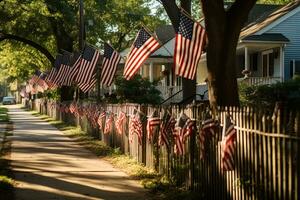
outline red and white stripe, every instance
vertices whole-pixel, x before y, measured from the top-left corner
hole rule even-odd
[[[147,137],[150,142],[152,140],[155,129],[158,129],[160,124],[160,118],[158,117],[149,117],[147,123],[146,130],[147,128]]]
[[[200,60],[204,45],[205,45],[206,35],[205,29],[199,24],[200,23],[195,22],[193,28],[193,35],[191,40],[184,37],[180,34],[176,34],[174,53],[175,74],[182,77],[190,79],[195,79],[195,77],[197,66]]]
[[[139,48],[137,48],[133,45],[126,61],[123,74],[126,80],[128,80],[132,78],[137,72],[146,59],[157,49],[161,46],[160,45],[158,41],[152,36]]]
[[[91,83],[93,77],[95,73],[95,67],[98,61],[100,54],[101,53],[97,50],[95,50],[95,51],[91,60],[91,61],[86,60],[82,58],[81,61],[80,68],[79,68],[76,80],[79,84],[87,84]]]
[[[116,121],[115,120],[115,125],[117,132],[117,133],[121,135],[123,132],[124,123],[126,122],[126,114],[124,112],[120,112],[118,117]]]
[[[224,171],[227,171],[234,170],[234,156],[235,152],[236,140],[237,134],[233,124],[231,124],[226,131],[226,135],[222,140],[222,145],[221,143],[222,151],[222,167]]]

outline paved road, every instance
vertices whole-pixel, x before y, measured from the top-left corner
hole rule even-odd
[[[128,200],[133,199],[146,199],[146,191],[136,181],[130,180],[128,176],[119,170],[114,168],[108,163],[98,158],[87,150],[79,146],[69,138],[64,136],[62,133],[52,126],[27,112],[21,110],[15,106],[8,106],[11,119],[14,123],[14,132],[11,157],[12,161],[12,166],[17,184],[15,195],[17,200],[51,200],[108,199]]]

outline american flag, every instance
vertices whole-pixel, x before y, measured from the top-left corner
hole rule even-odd
[[[95,70],[98,60],[100,56],[100,52],[96,49],[88,45],[86,45],[84,49],[83,54],[81,59],[80,68],[79,68],[76,80],[79,84],[90,84],[94,74],[95,74]]]
[[[126,121],[126,114],[124,112],[120,112],[118,117],[116,121],[115,122],[115,126],[118,134],[122,134],[123,132],[123,128],[124,124]]]
[[[105,123],[104,134],[108,134],[108,133],[112,132],[113,119],[113,115],[115,114],[111,113],[109,117],[107,118]]]
[[[199,138],[200,150],[200,158],[203,159],[204,159],[206,155],[206,151],[209,140],[214,136],[215,136],[218,130],[219,125],[218,121],[217,121],[213,119],[207,119],[202,122],[202,127],[200,130]]]
[[[137,113],[130,118],[129,129],[129,140],[131,144],[133,141],[133,137],[135,133],[138,137],[138,141],[139,145],[142,145],[142,134],[143,136],[142,124],[139,114],[140,113]]]
[[[71,53],[67,52],[64,52],[63,54],[61,63],[59,68],[56,74],[56,76],[53,83],[59,86],[65,85],[66,76],[67,78],[69,75],[70,65],[70,61]]]
[[[47,90],[49,86],[48,85],[45,80],[46,76],[46,74],[45,73],[41,73],[41,76],[40,74],[39,78],[37,82],[37,85],[39,85],[43,91]]]
[[[222,167],[224,171],[227,171],[234,170],[234,158],[237,134],[235,127],[230,118],[230,117],[227,116],[226,119],[227,117],[225,124],[223,128],[223,136],[221,144],[222,150]]]
[[[171,135],[172,134],[173,134],[176,122],[175,118],[171,116],[171,114],[167,111],[165,111],[164,116],[161,123],[160,127],[159,142],[160,145],[166,145],[167,148],[169,148],[170,144],[169,140]]]
[[[73,114],[76,110],[76,106],[77,106],[75,101],[73,101],[70,105],[69,110],[71,111],[69,112]]]
[[[55,85],[54,83],[56,76],[62,61],[62,56],[61,54],[57,54],[56,59],[54,64],[54,68],[52,68],[50,72],[47,76],[45,80],[49,86],[49,89],[53,89],[57,87],[56,83]]]
[[[175,74],[182,77],[190,79],[194,79],[195,77],[197,66],[199,61],[201,57],[202,51],[205,44],[206,35],[205,30],[201,25],[190,18],[188,16],[181,12],[179,16],[179,25],[176,29],[176,35],[174,52],[174,56]]]
[[[89,91],[94,88],[95,85],[97,81],[96,77],[95,79],[96,74],[94,74],[92,79],[90,83],[86,84],[87,83],[82,84],[78,84],[78,86],[81,90],[81,91],[85,93]]]
[[[124,73],[123,74],[126,80],[128,80],[132,78],[136,73],[144,62],[156,49],[160,47],[160,45],[158,41],[149,33],[143,28],[138,32],[138,34],[131,48],[131,50],[127,58],[124,69]]]
[[[70,72],[68,78],[67,76],[66,84],[67,86],[71,86],[76,80],[78,72],[80,68],[81,61],[82,55],[79,53],[74,53],[71,59],[70,68]]]
[[[184,149],[185,142],[187,137],[191,135],[195,129],[195,120],[192,120],[185,114],[183,112],[177,121],[173,134],[175,143],[174,152],[179,155],[183,155],[185,152],[185,147]]]
[[[102,65],[101,78],[101,83],[104,85],[109,86],[112,84],[114,75],[115,75],[117,69],[117,65],[119,64],[121,57],[119,53],[112,48],[109,44],[105,43],[104,44],[104,53]]]
[[[101,113],[98,118],[97,122],[99,126],[99,128],[102,132],[103,130],[103,122],[106,116],[106,112],[104,111],[102,112]]]
[[[149,117],[148,119],[146,128],[147,132],[147,137],[149,141],[151,141],[153,137],[154,131],[158,129],[160,124],[160,118],[158,117]]]

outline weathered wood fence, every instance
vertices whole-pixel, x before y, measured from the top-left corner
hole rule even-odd
[[[61,113],[55,106],[51,107],[49,103],[37,99],[32,105],[33,109],[57,119],[64,121],[71,124],[80,126],[90,134],[104,141],[107,145],[117,148],[149,167],[155,168],[159,172],[166,175],[179,186],[192,190],[199,191],[205,199],[299,199],[300,185],[299,175],[300,171],[300,111],[277,110],[271,113],[263,110],[255,110],[247,107],[241,108],[223,108],[220,113],[221,125],[223,122],[224,115],[229,113],[236,123],[237,137],[235,160],[235,170],[227,172],[222,170],[221,165],[221,131],[210,141],[206,159],[200,160],[200,145],[197,133],[191,135],[185,143],[186,154],[182,156],[174,154],[173,148],[168,149],[164,146],[158,147],[158,133],[155,134],[153,140],[149,141],[144,133],[142,145],[138,145],[138,139],[136,135],[132,143],[129,142],[128,131],[128,116],[125,132],[121,135],[114,131],[109,134],[103,134],[101,131],[93,129],[85,118],[77,118],[69,113]],[[102,108],[117,115],[122,111],[128,115],[132,115],[135,109],[142,111],[147,115],[165,108],[158,107],[144,106],[133,104],[126,104],[122,105],[102,105]],[[189,106],[183,108],[176,106],[171,107],[173,116],[178,116],[180,112],[184,112],[191,118],[196,119],[198,129],[203,118],[203,114],[207,107],[205,104]]]

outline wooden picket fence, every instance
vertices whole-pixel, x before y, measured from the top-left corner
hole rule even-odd
[[[128,154],[134,158],[139,162],[143,163],[147,166],[156,169],[159,173],[167,175],[176,184],[181,187],[199,192],[203,195],[203,199],[290,199],[299,200],[300,184],[299,176],[300,170],[300,112],[278,109],[273,112],[261,110],[256,110],[248,107],[232,108],[220,108],[219,117],[221,126],[223,124],[225,116],[229,114],[235,122],[237,133],[237,138],[235,158],[235,170],[227,172],[222,170],[221,165],[221,148],[222,130],[211,139],[205,159],[200,160],[200,146],[197,133],[191,135],[185,143],[185,155],[179,156],[174,153],[173,147],[168,149],[164,146],[158,147],[158,131],[154,136],[153,140],[149,141],[144,133],[142,145],[138,145],[138,139],[136,136],[131,144],[129,141],[128,132],[128,124],[129,118],[128,116],[125,131],[122,135],[118,134],[115,130],[109,134],[103,134],[101,131],[93,129],[85,118],[76,118],[72,115],[68,113],[60,113],[55,106],[52,108],[49,103],[37,100],[31,105],[35,110],[74,125],[79,125],[90,134],[102,140],[108,145],[115,148],[119,148],[124,153]],[[207,105],[203,104],[186,106],[187,107],[172,106],[167,108],[163,107],[157,107],[133,104],[124,104],[120,105],[102,105],[102,109],[114,113],[116,117],[122,110],[129,116],[133,114],[136,109],[147,115],[151,115],[155,111],[160,112],[165,109],[169,109],[176,118],[182,111],[197,122],[198,131],[207,109]],[[143,132],[146,133],[145,126]],[[174,144],[174,141],[169,141]]]

